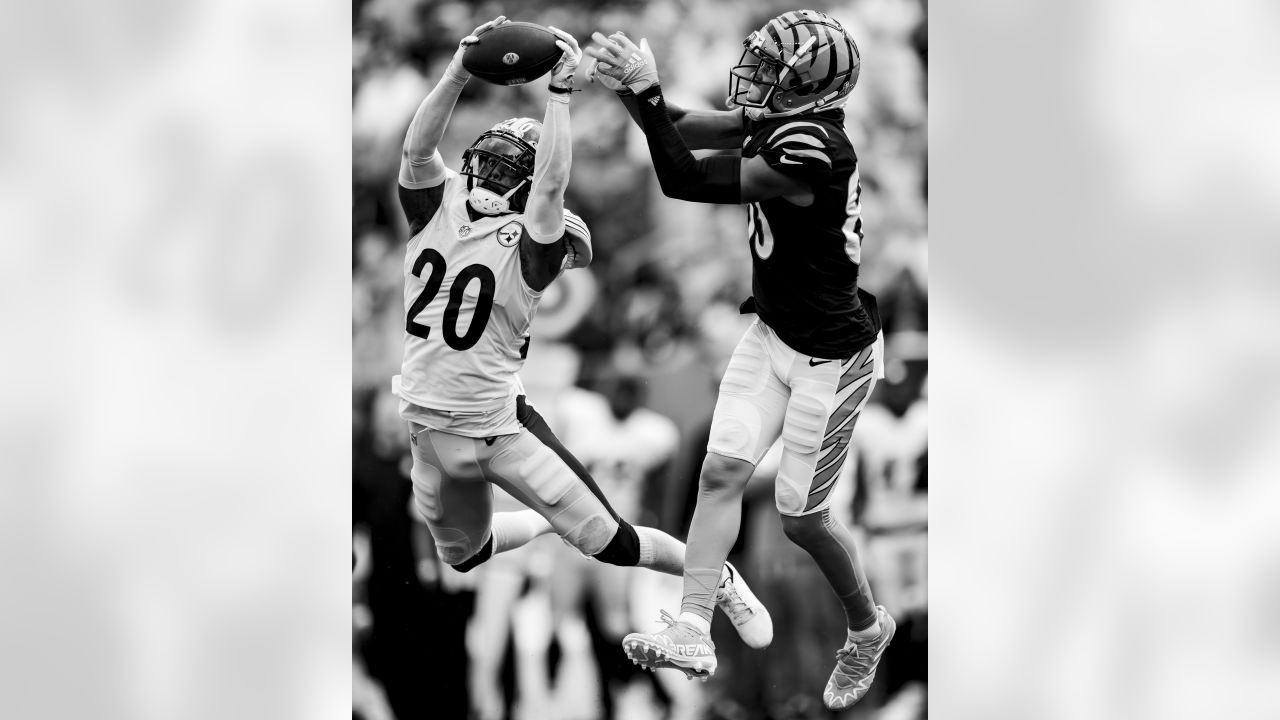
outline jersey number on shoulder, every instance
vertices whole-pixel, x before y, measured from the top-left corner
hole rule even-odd
[[[852,262],[860,265],[861,244],[863,236],[860,212],[860,197],[861,191],[858,171],[856,166],[849,180],[848,195],[846,209],[846,219],[842,229],[845,236],[845,252]]]
[[[762,260],[768,259],[771,255],[774,247],[774,238],[767,221],[758,203],[750,203],[748,217],[748,232],[752,248],[755,255]]]
[[[462,269],[457,275],[449,292],[449,300],[443,315],[443,336],[447,346],[460,351],[470,349],[478,342],[486,327],[492,310],[496,281],[491,269],[481,264],[472,264]],[[415,261],[412,270],[413,275],[420,278],[425,265],[431,263],[431,270],[423,288],[408,311],[406,321],[406,332],[426,340],[432,331],[430,327],[416,322],[415,318],[430,304],[440,290],[446,271],[446,265],[443,257],[436,249],[426,248]],[[471,281],[476,279],[480,280],[480,290],[472,318],[465,334],[459,336],[457,326],[466,288]]]

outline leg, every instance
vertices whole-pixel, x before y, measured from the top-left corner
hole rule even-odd
[[[715,591],[720,582],[723,566],[740,530],[742,496],[754,468],[751,462],[708,452],[699,479],[699,491],[689,533],[684,576],[684,588],[680,620],[694,624],[705,632],[709,631],[715,605]]]
[[[855,632],[871,629],[877,618],[875,603],[852,534],[825,508],[818,512],[800,516],[782,516],[783,530],[788,538],[812,557],[840,600],[846,616],[849,630]]]
[[[412,460],[411,475],[415,505],[430,530],[439,557],[447,564],[466,571],[488,558],[492,551],[491,521],[492,515],[492,492],[481,471],[472,439],[446,433],[438,433],[411,422]]]
[[[876,623],[876,609],[852,535],[829,512],[832,491],[845,464],[854,425],[874,386],[874,346],[869,346],[853,358],[838,364],[821,365],[794,378],[782,434],[783,449],[775,495],[786,535],[813,558],[841,601],[851,631],[867,630]]]
[[[787,394],[785,385],[773,371],[772,360],[766,346],[767,332],[758,321],[749,329],[736,349],[725,373],[712,422],[711,437],[699,481],[700,490],[690,528],[680,620],[662,614],[669,627],[657,633],[634,633],[624,638],[624,646],[632,660],[650,669],[675,667],[694,677],[712,675],[717,665],[709,632],[713,608],[718,604],[729,615],[743,640],[751,647],[766,647],[772,639],[772,623],[765,609],[725,562],[741,526],[741,496],[756,465],[776,438],[781,428]]]
[[[781,429],[788,396],[787,388],[774,371],[768,344],[771,333],[758,321],[751,326],[735,349],[723,377],[713,417],[708,449],[699,478],[699,492],[688,536],[689,543],[680,618],[705,631],[709,630],[714,604],[714,589],[729,551],[736,540],[740,529],[742,495],[756,465],[776,439]]]
[[[824,702],[830,710],[841,710],[859,701],[871,686],[879,660],[895,632],[894,620],[881,607],[875,606],[853,539],[848,530],[832,518],[829,511],[832,491],[846,462],[853,427],[874,386],[881,348],[877,341],[846,361],[812,366],[799,357],[790,370],[792,394],[783,428],[783,453],[776,485],[775,497],[787,536],[813,558],[842,603],[850,629],[843,648],[837,652],[837,665],[824,691]]]
[[[412,430],[414,464],[411,473],[414,483],[415,502],[420,513],[426,518],[442,560],[462,572],[467,572],[494,555],[523,546],[538,536],[552,531],[552,527],[533,510],[493,513],[490,474],[486,470],[493,454],[493,447],[477,439],[426,429],[414,424]],[[450,519],[445,523],[441,513],[448,513]]]
[[[532,406],[521,397],[518,401],[518,419],[522,427],[520,434],[499,440],[495,447],[502,446],[486,467],[494,481],[543,517],[558,534],[583,554],[613,565],[645,567],[670,574],[682,574],[684,567],[684,545],[667,534],[651,528],[632,526],[617,515],[604,494],[586,469],[563,445]]]

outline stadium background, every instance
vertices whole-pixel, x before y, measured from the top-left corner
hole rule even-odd
[[[610,636],[610,609],[625,603],[630,630],[653,627],[658,607],[675,604],[680,582],[641,570],[591,580],[597,569],[551,537],[464,576],[438,565],[425,530],[410,514],[405,435],[389,392],[389,377],[398,371],[402,328],[401,249],[407,233],[394,192],[400,149],[407,123],[465,33],[498,14],[566,29],[585,47],[594,29],[650,38],[669,99],[688,108],[724,107],[729,68],[739,59],[742,37],[777,13],[801,6],[775,2],[514,2],[482,4],[365,0],[353,6],[353,548],[358,559],[353,588],[353,715],[365,718],[581,719],[602,717],[829,718],[820,697],[842,630],[840,607],[808,557],[784,539],[774,510],[767,459],[749,493],[741,538],[732,556],[775,617],[776,639],[771,649],[748,654],[723,620],[714,627],[722,668],[706,685],[635,673]],[[737,314],[737,304],[749,294],[750,266],[743,209],[681,203],[661,196],[641,135],[609,92],[586,83],[581,71],[572,109],[574,144],[573,178],[566,201],[592,228],[596,257],[590,270],[568,273],[549,290],[535,325],[525,377],[531,398],[571,449],[599,474],[612,475],[611,496],[630,519],[685,537],[719,374],[749,318]],[[839,506],[857,530],[876,596],[899,620],[899,631],[871,695],[841,718],[923,718],[927,645],[927,277],[926,14],[920,0],[863,0],[803,5],[833,14],[850,28],[863,54],[862,76],[846,108],[848,129],[859,156],[866,227],[861,284],[879,297],[886,330],[887,372],[857,428]],[[440,147],[447,164],[456,169],[463,151],[482,131],[508,116],[542,117],[544,81],[504,89],[473,79],[465,89]],[[649,433],[631,440],[615,417],[627,413],[622,397],[643,406]],[[584,591],[592,582],[615,593]],[[604,424],[617,432],[593,435]]]

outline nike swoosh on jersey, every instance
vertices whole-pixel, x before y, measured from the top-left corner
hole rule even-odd
[[[787,154],[783,156],[783,160],[787,161],[787,157],[791,155],[805,157],[810,157],[818,160],[829,166],[833,165],[830,159],[825,153],[816,150],[812,150],[801,148],[796,149],[787,149],[782,152]],[[790,161],[799,164],[801,164],[797,161]]]
[[[824,364],[829,363],[834,361],[832,360],[824,360],[816,362],[814,358],[809,358],[809,366],[814,367]]]

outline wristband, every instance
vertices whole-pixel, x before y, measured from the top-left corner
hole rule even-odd
[[[452,62],[447,67],[441,79],[442,81],[450,84],[458,88],[464,87],[472,75],[464,69],[456,68]]]

